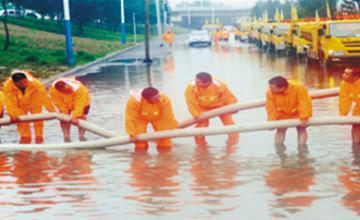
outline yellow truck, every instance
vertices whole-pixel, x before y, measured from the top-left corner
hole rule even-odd
[[[283,32],[288,32],[290,28],[290,23],[274,23],[271,28],[270,33],[272,36],[269,47],[270,52],[278,52],[285,51],[285,45]]]
[[[340,64],[344,62],[353,62],[360,63],[360,19],[355,19],[353,20],[333,20],[310,23],[306,25],[301,26],[300,30],[303,35],[310,43],[307,53],[309,62],[317,61],[326,66],[331,66],[336,64]]]
[[[256,39],[257,45],[261,50],[263,47],[263,40],[262,40],[264,28],[265,27],[265,23],[264,22],[260,22],[259,24],[258,22],[257,30],[255,34],[256,37],[255,37],[257,40]]]
[[[208,31],[209,35],[212,36],[213,36],[214,32],[217,30],[219,30],[221,33],[222,29],[222,25],[218,23],[214,24],[211,24],[207,23],[203,25],[202,30],[204,30]]]
[[[249,43],[253,43],[257,45],[258,43],[258,29],[259,23],[255,22],[254,21],[251,27],[251,29],[249,33]]]
[[[241,42],[243,42],[248,41],[250,44],[249,37],[249,33],[251,29],[251,23],[241,23],[238,25],[239,31],[239,37]]]
[[[304,19],[300,19],[293,21],[290,23],[290,27],[288,31],[283,31],[283,38],[286,52],[291,55],[294,55],[301,58],[302,57],[306,55],[307,48],[309,44],[309,42],[305,39],[300,31],[300,26],[301,26],[306,23]]]
[[[272,42],[273,37],[271,33],[272,31],[272,27],[273,27],[272,23],[265,23],[264,22],[263,27],[261,34],[261,38],[262,44],[261,42],[262,48],[264,51],[268,50],[271,40]]]

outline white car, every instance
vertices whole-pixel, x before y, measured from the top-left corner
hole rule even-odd
[[[7,15],[10,17],[20,16],[21,15],[20,11],[16,11],[13,9],[7,9]],[[0,16],[5,16],[5,10],[0,10]]]
[[[206,30],[203,30],[199,31],[194,31],[190,33],[189,40],[189,46],[200,45],[205,45],[210,46],[211,44],[211,38],[209,34]]]

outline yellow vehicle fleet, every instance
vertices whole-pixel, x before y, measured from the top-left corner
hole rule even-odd
[[[339,63],[346,62],[360,62],[360,19],[353,20],[333,20],[317,22],[302,26],[300,29],[306,39],[311,42],[307,52],[307,55],[310,62],[315,61],[319,61],[323,64],[329,66]]]

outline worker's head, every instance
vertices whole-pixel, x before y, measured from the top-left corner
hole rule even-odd
[[[360,78],[360,67],[356,66],[357,67],[350,67],[345,69],[343,74],[342,75],[343,80],[349,83],[352,83],[356,81]]]
[[[150,103],[153,104],[159,102],[160,102],[161,98],[161,96],[158,90],[152,87],[148,87],[144,89],[143,90],[141,94],[141,96],[145,99]]]
[[[287,79],[281,76],[277,76],[269,80],[269,88],[271,92],[276,94],[277,93],[282,93],[286,91],[288,86],[288,82]]]
[[[60,80],[58,81],[54,84],[54,88],[58,91],[64,94],[71,94],[73,91],[72,87],[63,81]]]
[[[22,88],[26,88],[28,85],[28,81],[26,76],[25,73],[20,71],[21,72],[19,72],[16,71],[11,74],[12,81],[19,87]]]
[[[167,34],[171,34],[173,32],[171,30],[167,30]]]
[[[196,77],[195,82],[198,87],[206,88],[207,87],[212,83],[212,77],[209,73],[205,72],[201,72],[196,75]]]

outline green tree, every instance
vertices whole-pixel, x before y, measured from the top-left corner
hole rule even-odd
[[[326,7],[326,1],[322,0],[298,0],[297,7],[298,5],[298,12],[299,18],[315,17],[315,12],[317,9],[320,17],[325,17],[327,16]],[[334,0],[328,0],[328,2],[331,10],[335,8],[336,1]]]
[[[5,44],[3,50],[6,51],[10,43],[9,38],[10,38],[9,31],[7,25],[7,14],[6,5],[7,1],[5,0],[1,0],[1,2],[2,6],[5,11],[5,15],[3,21],[5,32]]]

